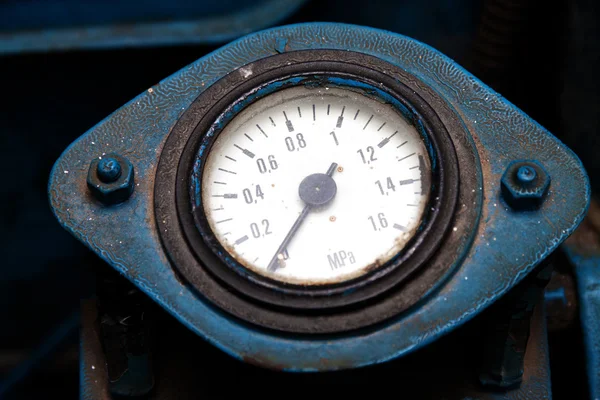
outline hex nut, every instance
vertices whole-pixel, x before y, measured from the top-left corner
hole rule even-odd
[[[99,178],[98,168],[101,158],[97,158],[92,161],[89,168],[87,179],[87,185],[89,189],[98,200],[107,205],[111,205],[120,203],[128,199],[132,193],[134,188],[134,169],[132,164],[127,159],[116,154],[108,154],[102,157],[108,157],[112,158],[118,162],[120,167],[120,174],[117,179],[112,182],[105,182]]]
[[[522,160],[511,162],[506,169],[501,179],[501,185],[502,195],[504,199],[513,209],[522,210],[530,210],[538,208],[544,200],[551,182],[551,178],[542,165],[538,162],[534,160]]]

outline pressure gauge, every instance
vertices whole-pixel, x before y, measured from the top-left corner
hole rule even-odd
[[[174,194],[176,217],[181,229],[161,231],[161,237],[179,273],[215,304],[238,317],[269,328],[294,332],[332,332],[358,328],[386,319],[419,298],[405,288],[404,299],[386,308],[357,312],[407,284],[439,249],[452,221],[459,187],[455,149],[433,106],[395,77],[403,72],[379,59],[341,51],[313,51],[276,55],[239,68],[211,86],[184,113],[172,136],[163,152],[173,157],[159,167],[156,198],[159,221],[174,220],[170,211],[163,214],[162,204]],[[176,162],[176,187],[170,192],[163,174],[173,174]],[[316,323],[306,313],[327,314]],[[441,274],[450,265],[434,270]],[[347,315],[350,307],[357,317]]]
[[[430,189],[430,162],[424,141],[418,131],[394,106],[360,92],[333,86],[298,86],[271,94],[244,109],[228,123],[211,146],[203,169],[201,209],[194,212],[204,212],[214,235],[233,258],[252,271],[278,281],[303,285],[322,285],[344,281],[361,276],[379,265],[383,265],[399,252],[415,234],[423,219]]]
[[[165,79],[121,108],[71,145],[54,165],[49,190],[53,211],[63,226],[193,331],[240,360],[278,370],[310,372],[345,369],[379,363],[411,352],[468,321],[514,287],[569,235],[585,214],[590,186],[578,159],[539,125],[448,58],[421,43],[393,33],[351,25],[316,23],[287,26],[254,33],[223,47]],[[126,173],[114,177],[98,166],[98,157],[109,158]],[[537,179],[517,179],[515,165],[537,170]]]

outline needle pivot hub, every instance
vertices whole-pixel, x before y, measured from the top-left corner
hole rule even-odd
[[[299,195],[306,205],[313,207],[321,206],[330,202],[335,196],[337,192],[337,186],[333,178],[327,174],[319,173],[315,173],[304,178],[300,184],[299,189]]]

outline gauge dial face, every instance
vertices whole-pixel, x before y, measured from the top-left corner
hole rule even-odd
[[[202,206],[211,230],[224,249],[244,267],[277,281],[301,285],[324,285],[342,282],[359,277],[384,264],[401,251],[416,233],[424,216],[429,198],[431,176],[430,159],[421,135],[393,106],[357,91],[336,87],[313,88],[298,86],[273,93],[245,108],[230,121],[216,138],[209,151],[202,173]]]

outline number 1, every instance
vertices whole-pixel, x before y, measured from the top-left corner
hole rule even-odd
[[[340,144],[339,143],[338,140],[334,131],[330,132],[330,135],[332,135],[335,142],[336,146]]]

